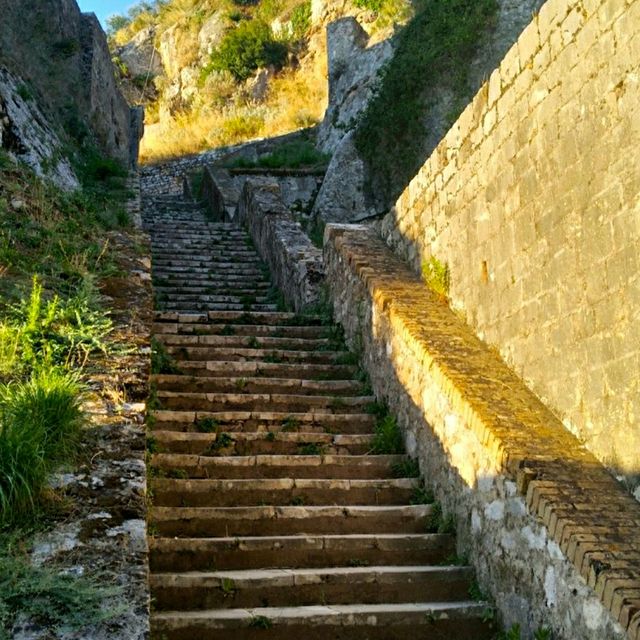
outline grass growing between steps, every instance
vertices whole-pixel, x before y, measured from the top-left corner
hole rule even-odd
[[[241,157],[228,164],[229,168],[298,169],[325,169],[329,163],[330,155],[319,152],[311,141],[301,141],[283,144],[272,152],[261,156],[254,161]]]

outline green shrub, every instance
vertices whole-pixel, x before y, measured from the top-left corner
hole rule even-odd
[[[384,4],[384,0],[353,0],[354,4],[358,7],[364,9],[377,13],[381,10]]]
[[[398,36],[396,49],[392,58],[382,69],[379,77],[380,83],[376,94],[367,107],[356,130],[355,144],[367,166],[370,178],[369,191],[388,205],[394,201],[424,162],[426,133],[425,116],[435,89],[439,87],[446,88],[453,92],[455,104],[450,115],[453,122],[462,109],[469,93],[468,74],[470,64],[486,30],[496,14],[498,6],[496,0],[421,0],[422,7]],[[376,3],[380,0],[365,0]]]
[[[433,291],[444,299],[448,298],[450,287],[450,272],[448,264],[440,262],[435,256],[431,256],[429,260],[422,263],[422,274],[425,284]]]
[[[249,77],[256,69],[272,65],[279,68],[284,64],[288,50],[284,44],[275,40],[268,24],[261,20],[255,19],[241,22],[238,27],[226,34],[217,50],[213,52],[207,70],[229,71],[237,80],[242,81]]]
[[[82,399],[79,382],[75,376],[55,368],[42,368],[32,374],[28,381],[0,386],[0,522],[11,521],[33,508],[39,498],[46,481],[46,475],[58,463],[72,457],[76,450],[84,418],[81,408]]]
[[[288,168],[292,169],[305,168],[324,168],[328,163],[330,156],[319,152],[311,142],[307,141],[284,143],[270,153],[261,156],[255,161],[244,158],[238,158],[228,165],[234,168],[249,168],[253,167],[270,168]]]

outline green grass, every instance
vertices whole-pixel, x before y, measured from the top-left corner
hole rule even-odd
[[[73,374],[57,368],[46,368],[34,372],[28,380],[0,386],[0,524],[14,521],[28,516],[39,502],[46,483],[46,477],[59,463],[71,459],[76,453],[84,418],[81,408],[81,385]]]
[[[297,141],[283,144],[272,152],[261,156],[256,160],[251,160],[244,158],[239,158],[233,161],[229,166],[232,168],[256,168],[275,169],[279,168],[294,169],[320,169],[325,168],[328,164],[330,156],[317,151],[313,143],[309,141]]]
[[[396,463],[392,467],[392,473],[395,478],[411,478],[420,476],[420,468],[417,460],[410,457],[409,459]]]
[[[454,94],[454,104],[448,119],[453,123],[462,110],[470,92],[468,77],[470,64],[497,12],[498,4],[496,0],[420,0],[420,5],[415,16],[398,36],[395,54],[380,72],[380,83],[377,93],[367,107],[356,129],[355,144],[368,169],[370,177],[369,191],[387,204],[393,203],[425,160],[424,142],[427,138],[426,117],[435,89],[447,88]]]
[[[435,256],[431,256],[429,260],[422,263],[422,276],[427,287],[444,299],[449,298],[450,284],[450,272],[448,264],[440,262]]]

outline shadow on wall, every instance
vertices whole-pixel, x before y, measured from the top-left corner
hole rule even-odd
[[[383,72],[380,89],[367,108],[355,134],[355,145],[365,165],[367,208],[380,213],[388,210],[432,152],[485,79],[487,74],[494,69],[542,4],[543,0],[451,0],[444,2],[425,0],[417,15],[397,37],[395,54]]]
[[[433,255],[450,269],[452,303],[484,341],[495,346],[509,365],[560,418],[565,426],[640,498],[638,455],[640,448],[640,274],[637,205],[640,194],[640,161],[636,152],[640,142],[640,88],[627,49],[640,39],[638,8],[608,0],[595,1],[589,11],[571,0],[549,0],[409,185],[380,226],[384,239],[417,272]]]

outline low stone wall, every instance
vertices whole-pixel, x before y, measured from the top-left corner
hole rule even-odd
[[[224,221],[234,221],[236,218],[236,211],[238,202],[240,198],[240,187],[236,179],[225,169],[214,166],[205,166],[202,187],[202,198],[209,208],[211,214],[215,220]]]
[[[392,253],[368,226],[329,225],[325,233],[325,266],[337,320],[343,325],[348,342],[360,349],[377,397],[386,401],[403,429],[409,453],[418,457],[422,471],[446,513],[456,515],[459,552],[469,554],[482,588],[492,595],[505,626],[520,623],[524,638],[531,638],[536,629],[550,626],[556,638],[569,640],[640,639],[638,599],[640,584],[640,506],[488,347]]]
[[[266,179],[246,179],[238,206],[237,217],[239,224],[246,226],[260,255],[268,265],[275,283],[283,293],[286,301],[298,312],[319,303],[321,285],[324,280],[324,273],[322,252],[313,245],[282,201],[278,181]]]

